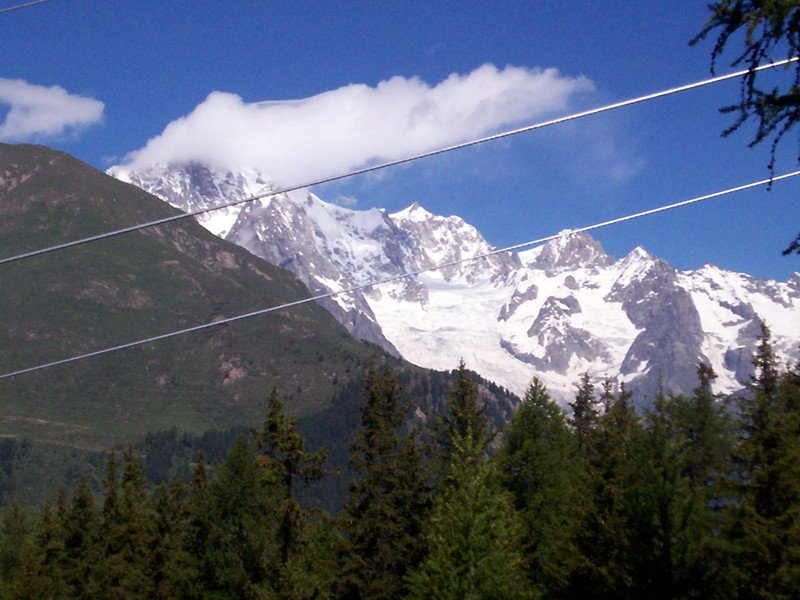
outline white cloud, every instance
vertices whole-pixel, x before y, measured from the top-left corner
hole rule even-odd
[[[336,204],[340,206],[350,208],[354,207],[358,204],[358,200],[356,197],[349,195],[339,195],[332,201]]]
[[[54,136],[64,133],[67,129],[87,126],[101,121],[104,107],[103,103],[95,99],[71,94],[59,86],[47,87],[28,83],[22,80],[17,80],[0,78],[0,104],[10,106],[9,110],[0,126],[0,140],[11,141],[23,141],[46,136]]]
[[[501,70],[492,65],[485,65],[466,75],[454,74],[433,87],[417,78],[394,77],[373,87],[355,84],[298,101],[246,103],[237,95],[214,91],[188,115],[170,123],[164,131],[128,157],[131,169],[144,169],[157,163],[197,161],[219,168],[230,169],[249,167],[263,170],[283,185],[294,185],[359,168],[371,162],[397,159],[482,136],[506,126],[526,121],[566,108],[573,94],[593,89],[592,83],[584,77],[569,78],[552,69],[529,69],[509,66]]]

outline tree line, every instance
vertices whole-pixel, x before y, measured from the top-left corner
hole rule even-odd
[[[199,455],[190,481],[151,486],[133,449],[109,456],[103,494],[93,494],[83,481],[71,495],[63,491],[34,514],[13,504],[0,523],[0,598],[406,599],[800,598],[800,366],[781,368],[771,348],[768,329],[763,326],[750,390],[738,400],[723,400],[712,394],[713,370],[698,365],[698,387],[689,395],[658,394],[647,409],[637,413],[626,390],[607,381],[597,389],[585,375],[566,414],[535,378],[501,437],[491,429],[474,380],[461,364],[446,398],[447,410],[418,427],[409,426],[413,404],[402,400],[401,386],[391,369],[371,368],[364,382],[360,428],[350,444],[353,479],[340,516],[301,505],[297,490],[328,475],[325,450],[307,451],[296,418],[287,415],[274,389],[263,425],[238,438],[213,473]]]

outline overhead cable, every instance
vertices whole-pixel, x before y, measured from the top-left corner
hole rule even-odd
[[[9,12],[20,9],[29,7],[51,1],[52,0],[37,0],[30,2],[10,7],[0,9],[0,14]]]
[[[249,203],[260,199],[333,182],[438,155],[521,134],[651,100],[743,76],[752,71],[747,69],[725,75],[719,76],[592,109],[465,142],[337,175],[316,180],[302,184],[271,191],[218,205],[187,212],[156,220],[16,255],[0,259],[0,264],[8,263],[136,231],[242,204]],[[752,69],[758,71],[789,64],[799,59],[791,58]]]
[[[719,191],[690,199],[567,231],[511,246],[500,248],[477,256],[450,261],[412,272],[336,291],[318,294],[294,301],[166,333],[38,365],[0,374],[0,380],[126,349],[250,318],[308,303],[364,290],[368,288],[415,277],[424,273],[479,260],[500,254],[542,244],[553,239],[593,230],[642,217],[655,214],[752,188],[794,177],[800,174],[799,170],[793,172]]]

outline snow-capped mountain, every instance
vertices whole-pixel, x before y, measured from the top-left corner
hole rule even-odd
[[[800,273],[785,282],[762,280],[707,265],[695,271],[679,272],[639,247],[619,261],[607,255],[598,242],[585,233],[567,233],[541,247],[518,253],[503,253],[465,262],[494,250],[476,229],[457,216],[444,217],[431,214],[416,203],[392,215],[381,209],[356,211],[330,204],[305,190],[272,196],[199,217],[206,228],[295,273],[315,293],[337,292],[389,279],[394,281],[358,291],[348,291],[321,301],[355,336],[374,342],[422,366],[451,370],[462,357],[470,368],[520,394],[537,374],[558,399],[570,399],[581,375],[586,372],[598,380],[608,377],[624,382],[641,397],[655,393],[660,375],[667,390],[690,391],[696,384],[695,366],[701,360],[711,364],[718,375],[715,391],[728,393],[739,389],[752,371],[750,361],[762,318],[772,329],[776,351],[786,359],[797,359],[800,334]],[[109,173],[145,189],[186,211],[276,190],[268,176],[254,171],[221,173],[196,164],[161,166],[135,173],[116,166]],[[449,265],[436,271],[416,272],[441,264]]]

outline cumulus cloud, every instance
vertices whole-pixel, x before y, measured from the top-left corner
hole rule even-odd
[[[103,115],[104,103],[95,99],[71,94],[59,86],[49,87],[31,84],[24,81],[0,78],[0,105],[10,106],[5,118],[0,125],[0,140],[9,141],[24,141],[36,138],[54,136],[64,133],[66,130],[83,127],[99,122]]]
[[[454,74],[433,87],[417,78],[394,77],[373,87],[354,84],[298,101],[246,103],[237,95],[215,91],[189,114],[168,124],[164,131],[128,157],[129,168],[144,169],[158,163],[196,161],[222,169],[259,168],[283,184],[296,184],[349,171],[375,161],[389,161],[482,136],[506,126],[526,121],[566,108],[574,94],[593,89],[592,83],[584,77],[568,78],[554,69],[529,69],[510,66],[501,70],[492,65],[485,65],[466,75]]]

